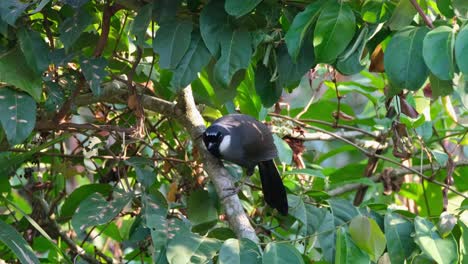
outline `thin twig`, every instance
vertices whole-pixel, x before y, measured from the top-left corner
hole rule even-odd
[[[416,0],[410,0],[410,1],[424,21],[429,28],[433,29],[434,27],[431,20],[429,18],[424,12],[421,7],[417,2]]]

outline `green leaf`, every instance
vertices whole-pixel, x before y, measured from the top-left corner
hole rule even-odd
[[[344,264],[363,263],[361,264],[367,263],[371,263],[369,256],[359,249],[351,239],[346,231],[346,227],[341,226],[338,229],[336,236],[336,247],[335,264]]]
[[[142,199],[144,207],[144,214],[146,222],[146,226],[150,229],[153,247],[155,251],[155,256],[163,257],[162,254],[164,254],[164,249],[167,245],[170,230],[169,226],[170,224],[167,218],[168,209],[168,205],[166,200],[162,194],[158,191],[153,191],[149,194],[143,194]],[[155,257],[156,260],[159,257]]]
[[[215,256],[221,245],[217,240],[205,237],[202,237],[196,234],[189,232],[178,232],[175,236],[169,243],[166,254],[167,259],[169,263],[205,263],[210,260]]]
[[[81,68],[84,76],[88,83],[94,95],[99,96],[101,93],[101,84],[103,80],[109,73],[105,69],[107,65],[107,59],[100,57],[98,58],[83,58],[80,63]]]
[[[468,18],[468,2],[464,0],[452,0],[452,5],[454,9],[455,14],[460,17],[465,18],[465,19]]]
[[[384,223],[385,227],[385,235],[387,243],[387,250],[389,254],[390,259],[392,263],[404,263],[405,259],[409,260],[410,257],[416,246],[412,237],[412,233],[414,232],[414,227],[412,223],[399,215],[388,211],[385,215],[385,219]]]
[[[215,202],[209,195],[208,191],[202,190],[197,190],[192,192],[188,198],[187,205],[187,214],[189,219],[194,226],[203,225],[203,232],[212,227],[216,222],[218,218],[217,209],[216,211]]]
[[[245,77],[243,81],[238,85],[237,90],[237,95],[235,98],[235,103],[237,103],[239,108],[242,113],[250,115],[258,119],[264,119],[264,116],[260,116],[263,109],[261,99],[257,94],[255,90],[256,89],[254,81],[254,71],[252,67],[249,67],[245,73]]]
[[[39,32],[33,31],[28,30],[22,27],[18,32],[18,37],[21,49],[29,66],[38,76],[47,69],[49,64],[49,50],[47,45],[44,41]]]
[[[167,69],[174,69],[180,62],[190,46],[191,34],[193,27],[191,21],[171,21],[160,25],[160,26],[153,41],[153,50],[159,54],[159,64],[160,68]]]
[[[225,9],[227,13],[231,15],[236,17],[240,17],[248,13],[254,9],[262,0],[246,0],[242,1],[234,0],[226,0],[225,3]]]
[[[69,17],[64,21],[60,24],[59,28],[60,38],[64,46],[68,51],[84,31],[93,21],[93,17],[84,8],[80,8],[74,15]]]
[[[132,157],[124,162],[127,164],[135,168],[136,175],[138,180],[145,188],[149,188],[155,181],[156,179],[156,175],[154,167],[154,161],[150,159],[142,157]]]
[[[67,221],[71,218],[82,201],[86,199],[89,196],[94,193],[99,193],[104,196],[108,196],[112,191],[112,186],[108,184],[88,184],[79,187],[72,192],[66,199],[63,204],[61,208],[60,217],[61,222]]]
[[[34,73],[28,66],[28,62],[27,62],[19,48],[15,48],[0,55],[0,81],[8,84],[13,85],[17,88],[22,90],[28,93],[37,101],[41,101],[42,85],[42,80],[40,75]]]
[[[314,32],[313,43],[315,50],[315,57],[317,62],[326,63],[331,63],[336,60],[339,54],[344,51],[354,36],[355,30],[355,17],[351,8],[347,2],[328,1],[320,12]]]
[[[130,33],[136,37],[136,41],[137,45],[142,46],[144,46],[146,33],[150,22],[151,21],[153,6],[152,4],[146,4],[140,8],[131,25],[130,32]]]
[[[2,2],[0,6],[0,15],[2,19],[3,20],[12,26],[15,26],[15,23],[18,18],[22,15],[29,6],[30,4],[29,2],[25,2],[18,0],[2,0]]]
[[[450,80],[453,78],[455,69],[454,60],[454,34],[452,28],[445,26],[441,26],[432,30],[428,33],[424,39],[423,44],[423,57],[426,64],[433,74],[442,80]]]
[[[235,30],[235,31],[220,35],[221,47],[221,56],[216,63],[214,67],[214,75],[215,81],[223,87],[228,87],[233,79],[234,74],[243,69],[247,69],[249,65],[252,54],[252,42],[250,32],[243,30]]]
[[[9,249],[13,251],[13,252],[21,263],[40,263],[33,250],[18,231],[10,225],[0,220],[0,239]]]
[[[171,84],[171,88],[176,92],[184,88],[188,85],[194,80],[198,77],[198,73],[207,65],[211,57],[210,53],[198,32],[192,32],[191,42],[189,47],[186,53],[180,62],[175,69],[172,77]]]
[[[372,23],[376,23],[384,21],[387,16],[389,16],[390,12],[388,9],[388,4],[387,6],[386,0],[366,0],[363,5],[361,9],[361,12],[362,18],[365,22]]]
[[[465,23],[465,24],[461,29],[457,36],[455,44],[455,58],[457,62],[457,64],[460,70],[463,74],[468,75],[468,23]]]
[[[12,145],[20,144],[30,135],[34,128],[36,123],[36,103],[32,97],[25,93],[16,91],[9,88],[4,87],[0,89],[0,121],[7,138],[8,142]]]
[[[431,152],[433,155],[435,159],[440,166],[445,166],[448,160],[448,156],[445,152],[438,150],[431,150]]]
[[[389,79],[396,88],[403,89],[403,88],[415,91],[419,89],[423,85],[427,78],[429,73],[428,69],[424,62],[422,54],[423,44],[423,40],[428,30],[426,27],[408,27],[393,36],[388,45],[384,55],[384,66]]]
[[[440,264],[448,264],[457,263],[458,259],[458,255],[457,244],[452,235],[445,239],[441,238],[437,231],[436,227],[428,220],[424,218],[417,216],[414,221],[415,229],[415,241],[419,246],[425,255],[429,257],[433,260]]]
[[[262,105],[266,108],[272,107],[279,99],[282,93],[282,88],[275,82],[271,81],[271,75],[268,69],[262,64],[258,64],[255,73],[255,88],[256,92],[261,99]]]
[[[403,30],[402,29],[410,25],[413,20],[413,19],[417,12],[410,1],[399,1],[398,4],[394,10],[392,16],[388,22],[388,27],[393,31]]]
[[[278,66],[278,82],[280,87],[283,88],[294,86],[296,86],[307,71],[315,67],[316,64],[314,55],[314,51],[313,46],[306,42],[302,47],[298,57],[297,63],[292,61],[294,60],[290,57],[285,44],[279,45],[276,51],[278,59],[277,68]]]
[[[442,80],[432,74],[429,75],[430,85],[431,83],[432,98],[434,99],[452,94],[453,90],[453,84],[452,80]]]
[[[221,37],[229,32],[233,31],[232,30],[229,24],[229,18],[224,9],[223,1],[210,1],[203,9],[200,14],[200,29],[201,35],[208,49],[213,56],[218,57],[221,43]]]
[[[468,227],[462,220],[458,220],[458,225],[459,225],[462,232],[461,236],[460,237],[460,252],[461,256],[460,263],[465,264],[467,264],[468,262]]]
[[[354,43],[350,43],[347,50],[338,58],[336,65],[337,70],[341,73],[345,75],[351,75],[356,74],[363,70],[366,66],[366,62],[362,60],[364,50],[366,46],[366,41],[368,33],[368,27],[364,25],[361,29],[359,34]]]
[[[353,206],[351,202],[347,200],[340,198],[336,198],[328,200],[334,220],[334,224],[337,226],[342,225],[344,225],[348,223],[357,216],[361,214],[360,213],[355,206]]]
[[[298,250],[291,245],[283,243],[278,243],[272,242],[267,244],[263,257],[263,262],[261,263],[267,264],[294,263],[299,263],[303,264],[304,262]]]
[[[451,17],[455,16],[454,11],[452,5],[452,0],[440,0],[436,1],[437,6],[441,13],[446,17]]]
[[[291,164],[292,160],[292,156],[293,154],[292,150],[288,144],[278,136],[275,134],[273,135],[274,143],[278,151],[278,156],[281,163],[290,164]]]
[[[84,233],[87,227],[95,226],[99,225],[104,224],[113,220],[132,199],[132,195],[128,193],[120,194],[114,191],[113,196],[111,201],[107,201],[100,193],[94,193],[89,196],[81,202],[72,219],[72,225],[75,230],[80,233]]]
[[[359,248],[368,253],[373,262],[377,262],[377,261],[383,253],[386,247],[386,240],[384,235],[380,228],[374,219],[364,216],[356,216],[351,222],[349,228],[349,232],[353,240]]]
[[[262,257],[258,245],[250,240],[246,239],[237,240],[239,239],[227,239],[223,244],[219,252],[219,264],[241,264],[245,263],[254,264],[260,264]]]
[[[297,14],[294,18],[293,22],[290,27],[285,36],[285,41],[290,55],[293,59],[294,62],[296,62],[300,52],[304,39],[319,15],[322,8],[324,2],[323,0],[319,0],[308,5],[305,10]]]
[[[63,0],[64,3],[69,5],[73,7],[74,8],[78,8],[87,3],[90,0]]]

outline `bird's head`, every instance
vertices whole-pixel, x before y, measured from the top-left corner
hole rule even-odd
[[[206,147],[211,154],[218,158],[222,158],[222,154],[225,149],[225,147],[229,146],[230,137],[229,133],[227,129],[221,126],[215,125],[208,127],[204,133],[203,134],[203,140]]]

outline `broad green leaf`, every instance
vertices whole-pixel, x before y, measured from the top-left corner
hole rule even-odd
[[[99,225],[104,224],[113,220],[132,199],[132,195],[128,193],[120,194],[114,190],[113,196],[111,201],[107,201],[100,193],[94,193],[87,197],[86,199],[82,200],[72,219],[72,225],[75,230],[79,233],[85,233],[86,228]]]
[[[261,115],[263,109],[262,106],[261,98],[257,95],[256,90],[254,79],[254,71],[252,67],[249,67],[245,73],[245,77],[243,81],[238,85],[237,90],[237,95],[235,98],[235,102],[239,108],[242,113],[250,115],[261,120],[265,118]]]
[[[313,43],[315,50],[315,57],[317,62],[326,63],[331,63],[336,60],[339,54],[343,52],[354,36],[355,30],[355,17],[351,8],[347,2],[338,2],[334,0],[327,2],[324,6],[322,11],[320,12],[314,32]]]
[[[215,202],[210,196],[208,192],[204,190],[197,190],[192,192],[188,198],[187,205],[187,214],[189,219],[194,226],[200,225],[204,225],[201,231],[205,231],[213,226],[216,222],[218,218],[217,209],[216,211]]]
[[[431,83],[432,98],[434,99],[452,94],[453,90],[453,84],[452,80],[442,80],[432,74],[429,75],[430,85]]]
[[[52,0],[41,0],[39,4],[36,7],[31,13],[37,13],[43,10],[43,8]]]
[[[228,87],[233,79],[234,74],[243,69],[247,69],[249,65],[252,54],[252,42],[250,33],[243,30],[237,30],[220,35],[221,49],[221,56],[216,63],[214,67],[214,77],[217,83],[218,83],[223,87]]]
[[[296,248],[289,244],[283,243],[278,243],[272,242],[267,244],[263,257],[263,264],[272,264],[289,263],[293,264],[294,263],[298,263],[303,264],[304,262],[300,254]]]
[[[93,17],[89,14],[87,10],[81,7],[74,15],[69,17],[64,21],[60,24],[59,28],[60,38],[64,46],[68,51],[84,31],[93,21]]]
[[[0,121],[7,138],[8,142],[12,145],[20,144],[30,135],[34,128],[36,123],[36,103],[32,97],[25,93],[17,91],[6,87],[0,88]]]
[[[138,180],[145,188],[149,188],[155,181],[156,179],[156,175],[154,167],[154,161],[150,159],[142,157],[132,157],[125,161],[125,163],[135,168],[136,175]]]
[[[179,0],[159,0],[157,1],[152,1],[153,5],[153,16],[159,24],[165,23],[170,21],[174,19],[175,16],[176,18],[177,11],[181,1]]]
[[[384,223],[385,227],[385,235],[387,243],[387,250],[389,254],[390,260],[394,263],[404,263],[405,259],[408,260],[414,250],[416,246],[412,237],[412,233],[414,232],[414,227],[412,223],[399,215],[388,211],[385,215],[385,219]]]
[[[383,253],[386,247],[386,240],[384,235],[380,228],[374,219],[360,215],[362,216],[357,216],[351,220],[349,227],[349,232],[353,240],[358,247],[364,251],[368,253],[373,262],[377,262],[377,261]]]
[[[293,86],[296,86],[307,71],[315,67],[316,64],[314,55],[314,51],[313,47],[311,43],[305,42],[302,46],[297,62],[293,62],[293,60],[290,56],[287,50],[286,45],[283,44],[278,46],[276,53],[278,60],[277,66],[278,68],[278,80],[280,88],[285,88]]]
[[[455,14],[465,19],[468,18],[468,2],[464,0],[452,0],[452,5],[454,9]]]
[[[100,57],[98,58],[85,58],[81,60],[80,64],[83,74],[89,85],[94,95],[99,96],[101,93],[101,84],[103,80],[109,73],[105,69],[107,65],[107,59]]]
[[[178,232],[172,240],[171,239],[167,248],[166,256],[169,263],[206,263],[214,257],[218,251],[221,245],[217,240],[205,237],[202,237],[196,234],[189,232]]]
[[[461,236],[460,237],[460,254],[461,256],[460,263],[465,264],[467,264],[468,262],[468,227],[462,220],[458,220],[458,225],[459,225],[462,232]]]
[[[221,44],[220,45],[222,36],[232,31],[232,30],[229,24],[229,18],[224,9],[223,1],[210,1],[202,10],[200,14],[200,29],[201,35],[204,41],[206,46],[212,55],[219,58],[219,52]]]
[[[153,50],[159,54],[159,64],[160,68],[167,69],[174,69],[180,62],[190,46],[191,34],[193,27],[192,23],[189,21],[172,21],[161,24],[159,28],[153,41]]]
[[[192,32],[191,42],[189,47],[187,51],[180,62],[175,69],[171,81],[171,88],[176,92],[184,88],[197,78],[198,74],[208,63],[211,57],[210,53],[198,32]]]
[[[367,263],[371,263],[369,256],[359,249],[352,240],[349,236],[347,232],[345,227],[341,226],[338,229],[336,236],[336,247],[335,264],[345,264],[350,263],[348,264],[360,263],[364,264]]]
[[[423,44],[423,57],[426,64],[433,74],[442,80],[450,80],[453,78],[455,69],[454,60],[454,34],[452,28],[445,26],[441,26],[432,30],[428,33],[424,39]]]
[[[304,39],[308,34],[307,34],[316,20],[325,1],[321,0],[312,3],[307,6],[305,10],[299,13],[295,16],[292,24],[287,32],[285,36],[285,41],[290,55],[293,59],[294,62],[296,62],[300,52]]]
[[[112,191],[112,186],[108,184],[88,184],[79,187],[72,192],[65,200],[61,208],[60,216],[59,220],[62,222],[67,221],[71,218],[82,201],[92,194],[96,193],[100,193],[104,196],[108,196]]]
[[[246,0],[242,1],[234,0],[226,0],[225,3],[225,9],[227,13],[231,15],[236,17],[240,17],[248,13],[254,9],[262,0]]]
[[[31,31],[24,28],[21,28],[18,33],[18,37],[21,49],[29,66],[36,74],[40,76],[48,67],[49,63],[49,50],[47,45],[39,33],[35,31]]]
[[[2,19],[3,20],[9,24],[15,27],[15,23],[18,18],[22,15],[29,6],[31,2],[26,2],[18,0],[2,0],[2,2],[0,5],[0,15]]]
[[[446,17],[452,17],[455,15],[454,12],[452,4],[452,0],[440,0],[436,1],[437,6],[441,13]]]
[[[274,142],[278,151],[278,156],[281,163],[287,164],[291,164],[292,160],[292,156],[293,154],[292,150],[288,144],[285,141],[275,134],[273,136]]]
[[[149,194],[143,194],[142,201],[143,199],[145,222],[146,220],[146,226],[150,229],[153,247],[156,254],[154,255],[161,257],[167,244],[170,230],[169,226],[170,224],[167,218],[168,209],[168,205],[166,200],[162,194],[158,191],[153,191]]]
[[[297,175],[308,175],[325,179],[326,177],[321,170],[313,169],[306,168],[304,169],[295,169],[288,171],[283,172],[282,174],[285,175],[292,175],[290,174]]]
[[[262,105],[266,108],[272,107],[279,99],[282,93],[282,88],[275,82],[271,80],[272,77],[270,72],[267,67],[262,64],[258,64],[255,73],[255,88],[256,92],[261,99]]]
[[[458,34],[456,39],[455,46],[455,58],[457,62],[457,64],[460,70],[464,75],[468,75],[468,23],[466,23],[461,29]]]
[[[427,78],[429,73],[428,69],[424,62],[422,54],[423,44],[423,40],[428,30],[426,27],[408,27],[393,36],[388,45],[384,55],[384,64],[387,75],[393,85],[400,89],[408,89],[414,91],[418,90],[423,85]]]
[[[337,226],[347,224],[353,219],[360,214],[360,213],[355,206],[353,206],[351,202],[347,200],[340,198],[336,198],[328,200],[334,220],[334,224]]]
[[[150,22],[151,21],[153,6],[152,4],[146,4],[139,9],[138,12],[133,21],[130,29],[130,33],[134,35],[136,37],[136,41],[137,45],[142,46],[144,46],[146,33]]]
[[[458,259],[458,255],[457,244],[452,235],[445,239],[441,238],[437,231],[436,227],[428,220],[424,218],[417,216],[414,221],[415,229],[415,241],[419,246],[425,255],[429,257],[435,261],[439,264],[448,264],[457,263]]]
[[[245,263],[254,264],[260,264],[262,257],[258,245],[250,240],[246,239],[237,240],[239,239],[227,239],[223,244],[219,252],[219,264],[241,264]]]
[[[434,149],[435,150],[430,150],[430,151],[439,165],[444,167],[446,164],[448,160],[448,155],[444,152],[440,150]]]
[[[365,68],[366,63],[362,61],[363,57],[363,53],[366,46],[366,41],[368,33],[368,26],[363,26],[360,31],[357,37],[354,41],[349,44],[347,50],[343,54],[339,56],[336,63],[336,67],[339,72],[345,75],[352,75],[358,73]]]
[[[376,23],[384,21],[386,17],[390,16],[390,11],[388,10],[387,1],[385,0],[366,0],[363,5],[361,9],[361,14],[364,21],[370,23]]]
[[[28,67],[28,63],[19,48],[15,48],[0,55],[0,81],[8,84],[13,85],[17,88],[22,90],[28,93],[37,101],[41,101],[42,85],[42,80],[40,75],[36,74]]]
[[[4,243],[9,249],[13,251],[13,252],[21,263],[40,263],[34,252],[30,246],[25,240],[21,234],[14,228],[10,225],[0,220],[0,241]]]
[[[389,19],[388,24],[389,28],[393,31],[396,31],[401,30],[406,27],[410,25],[413,20],[413,19],[417,12],[410,1],[399,1],[398,4],[394,10],[391,18]]]

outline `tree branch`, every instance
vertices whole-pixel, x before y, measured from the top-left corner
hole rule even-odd
[[[219,197],[225,197],[222,201],[225,208],[226,214],[231,227],[238,237],[243,238],[247,238],[255,242],[259,241],[254,229],[251,225],[247,216],[240,202],[238,195],[231,195],[232,191],[235,187],[232,181],[232,177],[219,160],[210,154],[206,149],[203,143],[201,136],[205,129],[205,123],[195,104],[192,92],[190,85],[182,91],[179,97],[176,109],[176,117],[190,134],[195,146],[197,147],[201,155],[205,170],[208,174],[214,185]]]
[[[336,188],[327,192],[329,196],[338,196],[347,192],[356,190],[357,189],[361,187],[367,186],[367,185],[359,183],[351,183]],[[395,169],[392,174],[392,176],[401,177],[413,172],[411,171],[412,170],[413,170],[428,171],[433,169],[433,167],[430,163],[421,167],[419,166],[415,167],[411,167],[410,171],[407,168]],[[463,167],[464,166],[468,166],[468,160],[462,160],[464,161],[455,162],[455,166],[459,166]],[[377,174],[376,174],[369,178],[371,180],[375,182],[378,182],[381,178],[381,173]],[[445,168],[447,167],[442,167]]]
[[[421,7],[417,2],[416,0],[410,0],[411,3],[415,8],[426,24],[429,28],[433,29],[434,27],[430,19],[429,18],[424,12]]]

